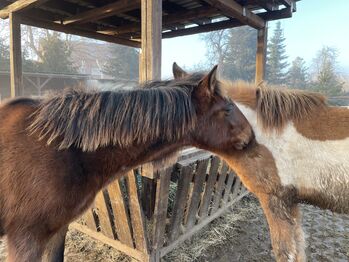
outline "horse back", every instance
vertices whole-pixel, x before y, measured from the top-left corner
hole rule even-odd
[[[327,107],[322,110],[315,111],[308,117],[299,121],[295,122],[295,126],[298,132],[304,136],[310,139],[322,141],[335,140],[343,140],[349,137],[349,108],[345,107]]]
[[[6,195],[4,192],[8,189],[8,174],[10,173],[8,169],[9,165],[14,164],[11,158],[11,151],[16,145],[14,141],[20,143],[24,141],[18,141],[19,134],[23,134],[23,132],[26,128],[28,118],[36,109],[39,103],[39,100],[28,98],[14,98],[1,103],[0,108],[0,237],[5,234],[4,216],[7,212],[5,207]]]
[[[39,100],[30,98],[17,98],[8,100],[1,104],[0,109],[0,132],[2,133],[6,131],[6,130],[11,131],[8,129],[13,129],[23,127],[24,122],[27,122],[29,117],[37,108],[39,104]]]
[[[68,216],[72,211],[67,209],[57,208],[65,201],[67,206],[73,206],[82,201],[80,197],[80,192],[74,188],[81,189],[82,185],[85,185],[86,178],[81,170],[81,165],[79,152],[74,150],[67,150],[61,151],[57,150],[55,144],[48,146],[46,141],[40,140],[36,134],[31,134],[27,130],[32,121],[31,116],[36,111],[40,104],[40,100],[24,98],[20,98],[3,103],[0,107],[0,236],[6,234],[12,229],[22,225],[14,225],[13,220],[25,221],[26,225],[36,225],[38,219],[45,217],[50,228],[55,228],[72,218]],[[93,198],[87,201],[92,202]]]

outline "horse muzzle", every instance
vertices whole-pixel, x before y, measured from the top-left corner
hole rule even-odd
[[[238,150],[242,150],[250,146],[251,145],[255,144],[256,140],[255,139],[254,131],[253,133],[252,129],[248,129],[250,130],[244,134],[240,137],[239,142],[235,143],[234,148]]]

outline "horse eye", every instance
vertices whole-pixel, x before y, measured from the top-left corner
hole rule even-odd
[[[230,104],[232,105],[230,105],[227,107],[225,109],[226,114],[230,114],[233,110],[234,105]]]

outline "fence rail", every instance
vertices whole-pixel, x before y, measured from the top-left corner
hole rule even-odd
[[[244,196],[247,192],[234,172],[228,168],[224,161],[203,151],[191,149],[186,149],[183,153],[179,161],[174,165],[157,173],[153,179],[155,186],[155,197],[149,199],[155,203],[146,203],[154,208],[148,219],[143,213],[147,206],[141,205],[144,194],[139,170],[128,172],[126,176],[108,186],[105,190],[97,195],[94,206],[84,214],[79,223],[73,223],[72,227],[98,240],[115,248],[140,261],[159,261],[165,255],[223,213]]]

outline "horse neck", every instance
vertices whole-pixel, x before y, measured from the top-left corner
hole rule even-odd
[[[142,164],[167,157],[185,146],[189,145],[189,142],[187,138],[183,138],[176,141],[152,141],[142,144],[120,148],[121,147],[112,146],[99,149],[93,152],[86,152],[82,153],[82,162],[85,170],[92,179],[91,183],[95,185],[97,191],[115,179],[120,177],[130,170]]]
[[[252,127],[254,131],[254,132],[259,134],[263,131],[260,126],[257,122],[257,114],[256,109],[250,107],[242,103],[236,102],[235,102],[238,107],[243,114],[246,118]],[[257,135],[256,133],[255,135]]]

